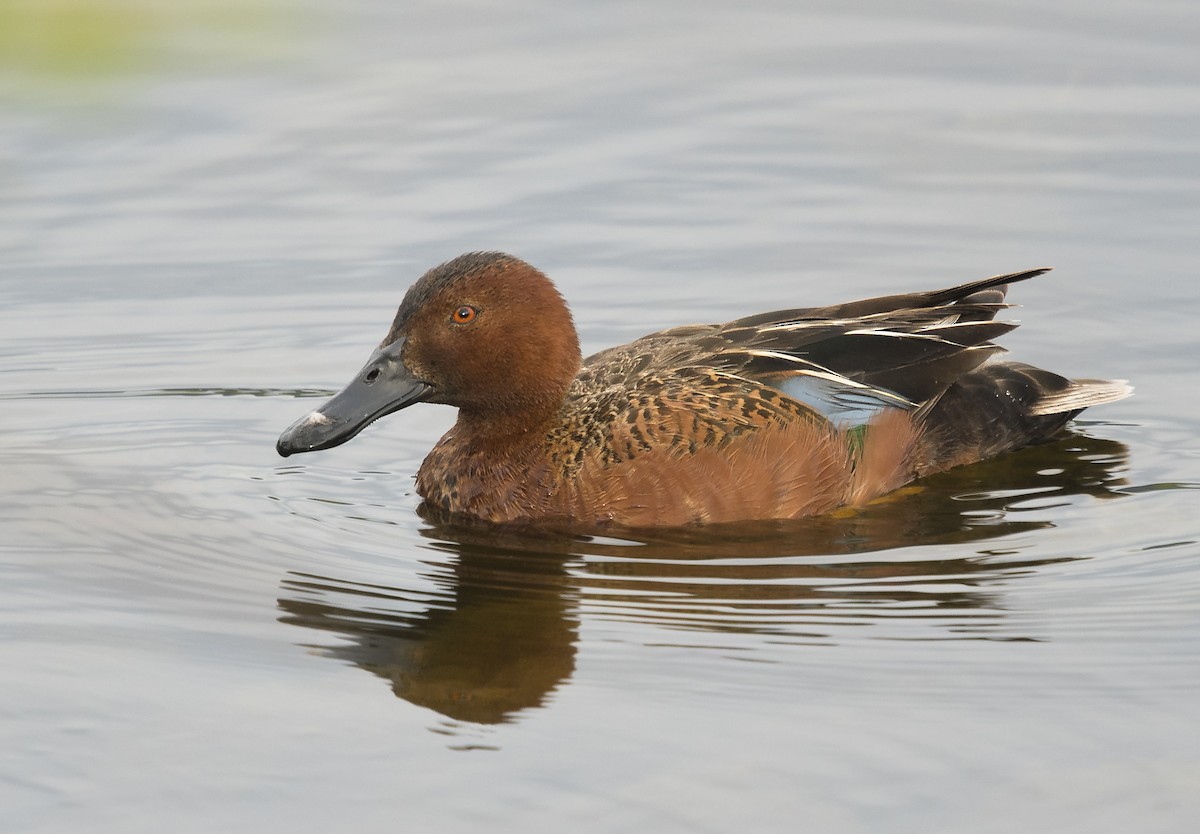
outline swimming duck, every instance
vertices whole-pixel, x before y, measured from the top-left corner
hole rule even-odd
[[[1046,268],[1001,275],[945,289],[753,315],[722,324],[694,324],[657,332],[582,359],[573,319],[560,293],[542,272],[513,256],[488,251],[463,255],[430,270],[408,290],[386,338],[344,390],[285,430],[276,444],[280,456],[326,449],[346,442],[375,420],[420,401],[457,406],[457,421],[425,458],[416,477],[417,492],[435,513],[494,522],[560,521],[575,524],[644,527],[804,517],[868,502],[917,478],[1050,439],[1084,408],[1121,399],[1133,390],[1122,381],[1071,379],[1025,364],[998,360],[994,340],[1017,326],[994,318],[1004,308],[1008,285],[1044,274]]]

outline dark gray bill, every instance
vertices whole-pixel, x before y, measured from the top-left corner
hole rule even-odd
[[[368,362],[346,387],[320,407],[297,421],[281,434],[277,442],[277,451],[282,456],[334,447],[351,439],[373,421],[425,398],[431,390],[430,386],[414,378],[401,361],[400,355],[403,344],[401,340],[376,351]]]

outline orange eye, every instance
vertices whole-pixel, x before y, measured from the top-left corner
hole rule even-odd
[[[463,305],[456,309],[451,317],[453,322],[459,324],[466,324],[474,321],[478,314],[477,308],[467,305]]]

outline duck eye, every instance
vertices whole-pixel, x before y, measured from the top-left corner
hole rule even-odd
[[[468,305],[464,305],[457,308],[453,313],[451,318],[454,323],[461,324],[466,324],[472,322],[477,317],[478,313],[477,308]]]

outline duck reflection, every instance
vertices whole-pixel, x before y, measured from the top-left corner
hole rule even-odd
[[[1114,497],[1129,453],[1121,443],[1074,434],[1052,443],[937,476],[858,511],[804,521],[682,529],[601,538],[570,530],[530,532],[455,525],[428,516],[422,535],[449,558],[429,562],[429,575],[398,577],[405,587],[391,587],[297,573],[282,580],[281,621],[337,634],[349,642],[320,648],[323,654],[354,664],[389,681],[396,696],[456,720],[482,724],[502,723],[541,705],[574,674],[580,618],[633,621],[661,629],[769,636],[772,642],[835,643],[851,638],[844,625],[876,625],[881,636],[897,639],[896,622],[919,619],[950,639],[1039,639],[1005,626],[1002,586],[1039,565],[1082,558],[1087,554],[1022,555],[1036,549],[1019,534],[1047,527],[1079,496]]]
[[[452,719],[480,724],[503,723],[525,709],[541,706],[550,692],[573,673],[577,638],[576,593],[568,584],[562,556],[531,560],[522,552],[448,545],[455,555],[453,570],[432,577],[444,592],[431,594],[293,573],[282,582],[281,621],[342,634],[351,639],[348,645],[321,648],[324,654],[352,663],[391,682],[394,694],[416,705],[428,707]]]

